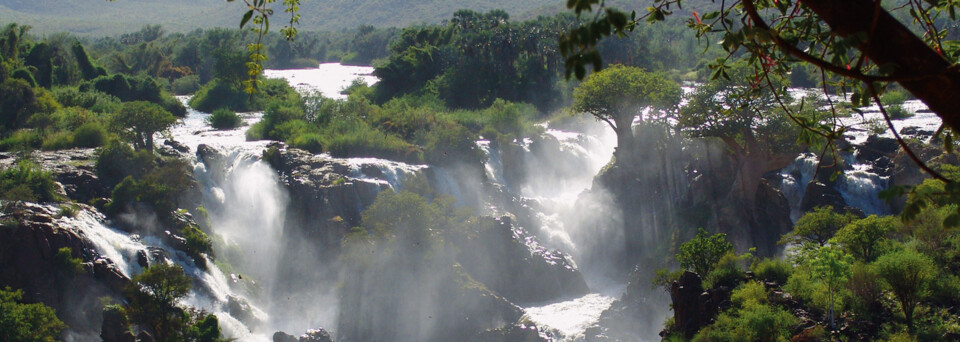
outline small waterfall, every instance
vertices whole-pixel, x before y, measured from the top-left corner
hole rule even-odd
[[[485,169],[485,174],[489,182],[494,184],[503,185],[505,184],[503,168],[503,159],[500,150],[491,146],[491,141],[482,139],[475,142],[476,144],[486,157],[486,161],[484,165]]]
[[[163,250],[164,260],[155,260],[151,262],[171,262],[181,266],[187,275],[194,279],[194,286],[190,293],[179,304],[205,310],[217,316],[226,337],[246,341],[269,341],[265,336],[256,336],[252,334],[246,324],[240,322],[228,308],[230,302],[239,300],[243,297],[233,291],[229,281],[211,260],[206,260],[207,268],[197,267],[192,259],[183,252],[169,247],[156,237],[141,237],[135,234],[131,234],[109,227],[105,222],[103,214],[84,208],[72,217],[61,217],[58,222],[61,227],[76,230],[92,243],[96,254],[113,262],[125,276],[132,277],[143,271],[138,260],[143,256],[149,255],[156,250]],[[255,306],[249,305],[248,309],[251,315],[260,319],[266,319],[266,314]]]
[[[350,177],[388,186],[395,191],[400,191],[403,187],[403,182],[421,172],[429,166],[425,165],[412,165],[400,162],[393,161],[375,158],[348,158],[346,161],[350,167]]]
[[[854,155],[846,153],[843,157],[844,162],[851,167],[838,176],[835,183],[835,188],[841,195],[848,206],[859,208],[867,215],[874,214],[881,215],[890,213],[890,208],[879,196],[879,192],[888,187],[889,177],[881,176],[871,171],[872,165],[860,163]],[[791,210],[791,218],[794,222],[802,216],[801,203],[804,197],[807,184],[814,180],[820,158],[814,153],[801,153],[793,163],[780,172],[782,182],[780,188],[790,204]],[[824,169],[819,172],[829,172]]]

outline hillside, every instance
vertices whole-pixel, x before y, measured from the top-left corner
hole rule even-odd
[[[164,1],[142,0],[120,0],[113,2],[102,0],[0,0],[0,23],[16,22],[34,26],[34,33],[48,33],[65,31],[88,36],[113,35],[136,30],[147,24],[162,24],[167,31],[180,32],[217,26],[234,27],[238,24],[244,5],[220,0],[172,0]],[[522,1],[500,0],[438,0],[369,0],[357,1],[331,0],[325,1],[309,0],[303,2],[301,30],[336,30],[355,27],[362,24],[369,24],[382,27],[401,26],[422,22],[434,23],[450,18],[456,10],[466,8],[481,11],[499,8],[504,9],[513,15],[517,15],[558,3],[558,0],[534,0]]]

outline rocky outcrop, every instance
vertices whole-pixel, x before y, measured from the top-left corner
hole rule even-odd
[[[309,330],[298,338],[283,332],[277,332],[272,336],[273,342],[333,342],[333,340],[328,332],[322,328]]]
[[[536,238],[521,227],[514,225],[509,217],[505,216],[497,219],[490,217],[482,217],[474,229],[466,235],[455,237],[454,243],[460,251],[457,260],[472,277],[492,290],[513,302],[524,303],[544,301],[565,296],[573,296],[585,294],[589,290],[582,275],[569,256],[559,251],[546,249],[538,243]]]
[[[104,342],[136,342],[136,338],[129,328],[129,323],[126,317],[120,308],[116,306],[109,306],[103,309],[103,318],[100,335]]]
[[[99,329],[101,324],[99,315],[89,315],[84,313],[97,307],[100,297],[108,296],[118,298],[121,290],[130,282],[112,262],[98,256],[90,243],[80,231],[62,227],[57,206],[44,206],[28,203],[4,203],[0,216],[0,285],[23,290],[25,302],[42,302],[57,309],[58,316],[73,328],[82,331]],[[82,269],[74,269],[64,258],[64,254],[58,257],[57,252],[63,248],[70,248],[72,257],[82,260]]]
[[[806,212],[813,210],[813,208],[825,206],[831,206],[834,208],[843,208],[847,206],[846,202],[839,191],[823,183],[817,182],[812,182],[807,185],[801,204],[801,211]]]
[[[88,203],[97,198],[109,197],[112,190],[102,183],[96,174],[95,167],[97,156],[95,149],[74,149],[66,150],[33,153],[32,157],[40,166],[43,170],[51,172],[54,176],[56,181],[61,184],[65,195],[77,202]],[[13,165],[17,161],[12,153],[0,153],[0,168],[5,168]]]

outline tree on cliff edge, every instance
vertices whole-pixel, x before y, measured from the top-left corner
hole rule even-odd
[[[635,118],[648,108],[653,112],[676,110],[682,94],[681,88],[664,74],[647,72],[639,68],[616,65],[592,75],[575,89],[573,109],[578,112],[591,114],[597,119],[606,122],[616,133],[618,138],[617,157],[623,157],[624,150],[632,148],[634,144],[632,125]]]

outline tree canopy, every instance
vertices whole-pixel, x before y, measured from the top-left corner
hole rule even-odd
[[[618,135],[618,150],[632,148],[633,137],[632,126],[634,118],[642,114],[645,109],[649,109],[651,118],[675,111],[680,101],[682,91],[678,84],[662,73],[648,72],[639,68],[616,65],[594,74],[576,88],[574,92],[573,110],[592,115],[599,120],[606,122]]]
[[[152,150],[154,145],[154,134],[165,130],[169,128],[177,122],[178,119],[158,105],[144,101],[137,101],[124,103],[122,109],[114,115],[111,121],[111,126],[119,135],[132,142],[137,149],[143,149]]]

